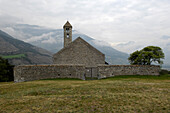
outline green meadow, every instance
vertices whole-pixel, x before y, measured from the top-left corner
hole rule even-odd
[[[29,113],[36,112],[49,113],[60,112],[64,113],[73,112],[73,113],[78,112],[82,113],[86,112],[91,113],[96,113],[100,112],[105,113],[115,112],[115,113],[119,112],[142,113],[166,113],[170,112],[170,75],[163,75],[159,76],[121,76],[115,77],[99,80],[89,80],[85,81],[76,79],[53,79],[33,81],[19,83],[9,82],[0,82],[0,113]]]
[[[25,54],[17,54],[15,55],[0,55],[2,58],[7,59],[20,58],[25,57]]]

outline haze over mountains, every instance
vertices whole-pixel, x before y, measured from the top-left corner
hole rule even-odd
[[[31,64],[48,64],[52,63],[52,53],[48,51],[38,47],[32,45],[24,42],[17,39],[15,39],[6,33],[0,30],[0,56],[7,57],[8,57],[9,62],[14,65]]]
[[[34,45],[45,49],[53,53],[55,53],[61,49],[62,47],[63,49],[63,30],[61,29],[52,29],[38,26],[34,25],[20,24],[16,24],[18,25],[7,26],[2,29],[14,37],[18,39]],[[106,60],[109,64],[128,64],[127,57],[128,59],[128,54],[121,52],[111,47],[107,42],[96,40],[90,37],[75,30],[73,30],[73,40],[80,36],[81,37],[96,48],[105,54]]]
[[[53,29],[39,26],[35,25],[19,24],[14,24],[12,25],[6,25],[2,27],[1,28],[1,29],[9,34],[14,37],[25,42],[29,43],[34,45],[45,49],[53,53],[55,53],[61,49],[62,47],[63,49],[63,29]],[[81,37],[89,43],[98,49],[105,54],[106,58],[106,61],[110,64],[128,64],[128,63],[127,59],[129,55],[127,53],[121,52],[115,49],[108,43],[104,41],[96,40],[86,35],[75,30],[73,30],[73,40],[80,36]],[[169,67],[170,65],[170,50],[168,44],[164,45],[163,50],[165,54],[164,67]],[[164,36],[160,39],[160,43],[163,41],[169,40],[170,38],[169,36]],[[120,44],[116,46],[119,46],[124,48],[128,45],[126,44]]]

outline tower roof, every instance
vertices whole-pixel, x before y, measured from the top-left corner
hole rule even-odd
[[[67,27],[71,27],[72,28],[71,24],[70,24],[68,20],[63,27],[63,28]]]

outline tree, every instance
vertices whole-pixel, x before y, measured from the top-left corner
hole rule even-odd
[[[152,61],[153,62],[160,64],[163,64],[163,61],[160,59],[164,59],[164,54],[161,48],[156,46],[150,46],[146,47],[139,51],[138,50],[132,53],[128,59],[130,63],[130,64],[135,65],[151,65]]]
[[[5,80],[5,82],[9,81],[13,81],[14,80],[13,73],[13,68],[14,66],[9,64],[8,62],[9,61],[0,57],[0,82],[4,82]]]

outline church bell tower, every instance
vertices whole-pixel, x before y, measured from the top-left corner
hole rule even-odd
[[[71,44],[72,41],[72,28],[71,24],[67,21],[63,27],[64,31],[64,47],[68,46],[70,42]]]

